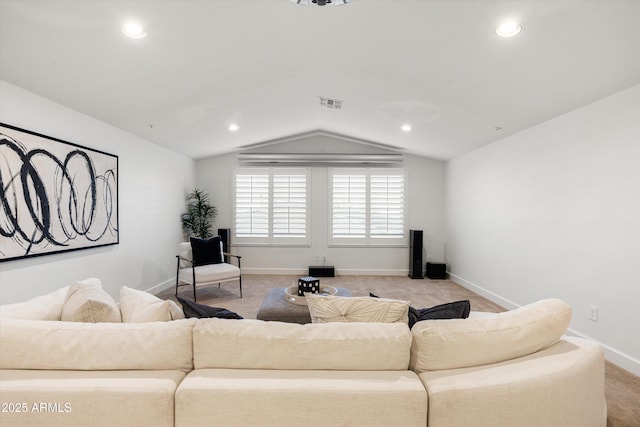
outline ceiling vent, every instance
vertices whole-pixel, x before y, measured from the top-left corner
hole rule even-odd
[[[342,109],[342,105],[344,101],[335,99],[323,97],[319,97],[319,101],[321,106],[330,109]]]
[[[319,6],[332,5],[343,5],[348,3],[352,0],[290,0],[293,2],[301,5],[305,5],[306,6],[311,4],[315,4]]]

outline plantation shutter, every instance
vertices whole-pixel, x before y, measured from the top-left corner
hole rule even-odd
[[[273,237],[280,237],[305,238],[307,233],[307,188],[306,175],[273,175]]]
[[[405,173],[403,169],[371,168],[331,168],[330,173],[330,231],[329,241],[331,245],[394,246],[402,246],[406,244],[404,217],[405,207],[404,189],[405,185]]]
[[[236,179],[234,209],[234,245],[268,245],[301,246],[309,245],[311,241],[309,227],[309,187],[310,183],[309,168],[240,168],[236,170]]]
[[[235,233],[237,237],[267,237],[269,232],[269,175],[265,174],[258,175],[236,175],[235,212]]]
[[[373,238],[402,238],[404,233],[404,175],[371,175],[370,180],[370,236]]]
[[[332,175],[332,238],[362,238],[366,237],[367,178],[365,175]]]

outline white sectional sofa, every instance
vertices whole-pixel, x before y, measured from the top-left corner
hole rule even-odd
[[[285,426],[419,426],[423,427],[488,426],[547,426],[602,427],[606,425],[603,351],[597,343],[563,336],[571,313],[567,305],[557,300],[545,300],[510,312],[464,319],[421,321],[411,330],[402,323],[330,323],[302,325],[254,320],[192,319],[144,323],[86,323],[0,318],[0,426]]]

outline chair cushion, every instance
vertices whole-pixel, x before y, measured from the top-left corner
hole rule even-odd
[[[163,321],[168,321],[180,319],[184,319],[185,316],[181,308],[172,300],[163,300],[149,293],[123,286],[120,291],[120,309],[122,316],[122,321],[132,323]]]
[[[116,303],[110,295],[102,289],[99,280],[95,279],[89,279],[91,280],[77,281],[70,286],[65,302],[62,309],[61,318],[62,321],[99,323],[97,322],[121,322],[121,313]]]
[[[306,301],[308,305],[311,317],[313,323],[338,322],[362,322],[403,323],[408,324],[408,311],[410,303],[406,301],[388,299],[365,297],[355,297],[321,296],[315,294],[305,293]]]
[[[239,277],[240,275],[240,269],[232,264],[224,263],[217,264],[212,264],[199,266],[195,269],[196,275],[196,282],[198,285],[205,284],[216,283]],[[192,283],[192,268],[184,268],[179,271],[179,281],[185,283]]]
[[[190,241],[192,250],[192,254],[194,265],[197,266],[221,263],[223,260],[221,248],[221,240],[220,236],[216,236],[210,239],[202,239],[194,237],[190,237]]]

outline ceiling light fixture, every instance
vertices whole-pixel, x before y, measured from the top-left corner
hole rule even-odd
[[[517,22],[513,21],[508,21],[501,24],[496,30],[496,34],[501,37],[512,37],[520,33],[522,29],[522,25]]]
[[[409,132],[413,129],[412,128],[410,124],[404,124],[401,126],[401,130],[405,132]]]
[[[228,130],[232,132],[239,130],[239,126],[235,123],[231,123],[228,127]]]
[[[123,25],[122,30],[125,35],[131,38],[138,39],[143,38],[147,36],[147,32],[143,26],[137,22],[129,21]]]
[[[337,6],[346,4],[350,2],[352,0],[290,0],[293,2],[302,5],[307,6],[311,4],[315,4],[319,6],[331,5],[335,5]]]

